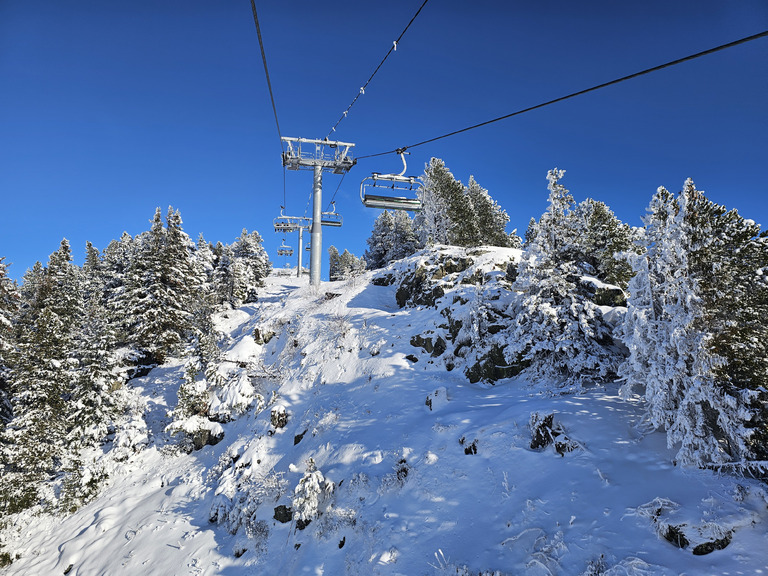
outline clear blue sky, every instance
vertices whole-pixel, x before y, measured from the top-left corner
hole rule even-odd
[[[125,231],[134,235],[147,229],[156,207],[180,209],[186,231],[194,240],[201,231],[209,241],[231,243],[243,228],[259,231],[276,266],[286,263],[274,253],[282,239],[271,228],[284,194],[280,150],[249,1],[156,0],[110,1],[0,0],[0,250],[16,279],[38,259],[44,263],[65,236],[81,264],[86,240],[102,249]],[[768,226],[768,37],[731,49],[552,106],[411,150],[408,173],[421,174],[431,156],[440,157],[462,183],[472,174],[509,213],[520,232],[546,209],[546,171],[556,166],[567,171],[564,182],[578,201],[591,197],[606,202],[622,220],[637,226],[652,194],[660,184],[676,192],[688,176],[714,200]],[[336,133],[337,139],[356,143],[355,155],[373,154],[417,142],[768,29],[768,1],[687,0],[638,2],[550,0],[500,1],[430,0]],[[323,139],[421,4],[421,0],[360,1],[341,4],[298,1],[257,3],[282,135]],[[394,155],[359,161],[344,181],[335,199],[345,225],[340,229],[324,228],[324,252],[330,244],[361,256],[378,210],[364,209],[359,200],[359,182],[372,171],[399,172],[400,160]],[[286,173],[288,213],[304,214],[312,183],[311,171]],[[325,201],[336,191],[340,176],[324,175]]]

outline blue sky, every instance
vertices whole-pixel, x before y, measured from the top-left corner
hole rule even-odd
[[[44,263],[65,236],[71,243],[77,262],[81,264],[86,240],[102,249],[125,231],[135,235],[147,229],[156,207],[179,209],[189,236],[231,243],[243,228],[259,230],[276,267],[286,264],[274,251],[283,239],[271,227],[283,201],[283,172],[277,135],[249,1],[139,0],[118,3],[101,0],[0,0],[0,252],[16,279],[38,259]],[[546,209],[546,171],[556,166],[567,171],[564,182],[578,201],[591,197],[606,202],[622,220],[637,226],[654,190],[661,184],[676,192],[688,176],[714,200],[768,226],[768,188],[763,171],[768,165],[768,37],[728,50],[447,139],[411,149],[408,173],[420,174],[431,157],[440,157],[464,184],[472,174],[511,215],[510,227],[522,231]],[[763,0],[718,1],[574,2],[567,0],[491,1],[430,0],[335,134],[336,139],[356,143],[355,156],[374,154],[414,143],[768,29],[768,4]],[[282,135],[323,139],[421,4],[420,0],[327,4],[299,0],[257,3]],[[324,230],[324,252],[330,244],[362,256],[377,211],[361,206],[358,183],[371,172],[399,172],[401,165],[396,155],[361,160],[348,174],[335,196],[344,227]],[[304,215],[312,184],[311,172],[286,173],[287,213]],[[327,203],[339,184],[339,176],[324,175],[324,198]]]

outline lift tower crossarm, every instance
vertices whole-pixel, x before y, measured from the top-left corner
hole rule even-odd
[[[343,174],[356,164],[356,160],[350,156],[350,150],[355,144],[336,141],[286,137],[281,137],[282,141],[286,144],[286,149],[282,154],[282,160],[283,166],[290,170],[309,169],[319,166],[323,169],[330,170],[336,174]]]

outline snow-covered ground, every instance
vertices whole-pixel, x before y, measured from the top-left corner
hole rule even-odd
[[[186,455],[166,431],[184,366],[173,361],[130,383],[143,404],[147,447],[111,465],[111,478],[99,498],[64,520],[39,516],[9,532],[6,548],[19,556],[5,573],[34,575],[171,574],[349,575],[548,574],[555,575],[768,574],[768,498],[765,485],[749,480],[675,467],[663,434],[642,431],[640,402],[620,400],[615,386],[595,387],[577,395],[558,395],[520,379],[499,381],[495,386],[469,383],[460,366],[449,372],[441,358],[411,344],[411,338],[431,329],[438,333],[445,319],[435,307],[398,308],[395,297],[396,285],[374,286],[371,273],[345,283],[324,283],[318,290],[293,277],[272,276],[258,303],[218,315],[225,358],[249,376],[254,402],[240,418],[222,424],[226,436],[220,443]],[[532,449],[531,417],[537,413],[542,417],[554,413],[554,424],[568,450]],[[304,476],[303,488],[317,486],[316,505],[291,501]],[[693,548],[705,541],[728,545],[705,555],[693,555]],[[683,533],[691,544],[681,549],[663,537]],[[273,427],[271,414],[288,416],[285,427]],[[299,509],[313,519],[300,530]],[[488,258],[502,261],[510,255],[499,251]],[[293,520],[280,516],[293,505]]]

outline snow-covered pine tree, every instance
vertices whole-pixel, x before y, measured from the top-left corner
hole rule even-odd
[[[343,279],[348,279],[359,275],[365,271],[366,265],[364,258],[358,258],[346,249],[345,249],[340,258],[340,263],[341,275]]]
[[[202,233],[200,233],[196,246],[193,259],[199,284],[208,286],[210,288],[212,284],[216,258],[211,244],[206,241]]]
[[[416,252],[420,246],[414,230],[413,219],[404,211],[396,211],[394,215],[394,242],[392,248],[387,255],[388,261],[395,261],[409,256]]]
[[[467,197],[472,206],[475,215],[478,234],[477,239],[477,244],[505,247],[511,246],[516,240],[506,233],[506,226],[510,220],[507,213],[497,202],[492,199],[487,190],[482,188],[471,175],[466,190]]]
[[[559,182],[565,172],[555,169],[548,172],[549,206],[537,225],[537,234],[531,243],[525,246],[513,289],[520,295],[512,312],[514,317],[505,354],[510,363],[528,367],[528,374],[542,380],[552,380],[559,385],[579,385],[585,380],[606,380],[614,377],[618,362],[618,354],[611,346],[610,333],[597,306],[581,294],[578,285],[579,273],[573,262],[567,259],[572,243],[573,234],[571,210],[574,202],[568,191]]]
[[[393,214],[385,210],[375,219],[371,235],[366,241],[368,247],[364,254],[369,269],[376,269],[381,268],[388,264],[389,260],[388,256],[395,244],[394,231],[394,219]]]
[[[402,211],[389,212],[385,210],[375,220],[371,236],[366,240],[368,247],[363,257],[369,269],[375,269],[383,267],[392,261],[401,259],[411,255],[418,249],[418,243],[413,228],[413,222],[406,212]]]
[[[122,406],[115,393],[121,382],[116,373],[117,362],[115,357],[116,337],[106,308],[101,298],[92,297],[85,302],[80,329],[76,337],[75,350],[79,364],[72,396],[72,428],[69,434],[70,443],[90,446],[103,441],[113,427],[113,423],[122,410]]]
[[[120,239],[111,241],[104,251],[102,262],[102,270],[105,281],[104,288],[104,300],[108,315],[109,321],[114,331],[116,340],[120,345],[128,342],[127,332],[130,319],[130,314],[128,306],[128,300],[126,296],[128,272],[132,264],[137,248],[137,243],[127,232],[123,232]]]
[[[12,413],[10,399],[10,371],[12,363],[11,357],[13,353],[15,345],[13,322],[17,315],[20,303],[20,297],[15,283],[9,278],[7,273],[8,265],[4,263],[5,257],[0,257],[0,430],[11,417]]]
[[[760,236],[759,226],[707,199],[690,179],[685,182],[680,201],[684,234],[689,238],[688,271],[693,281],[700,312],[692,323],[692,332],[701,341],[694,355],[692,377],[668,433],[672,441],[680,443],[679,459],[699,466],[722,463],[768,473],[768,464],[765,428],[768,370],[765,362],[768,332],[764,320],[768,307],[768,285],[758,272],[768,265],[768,247]]]
[[[535,238],[537,232],[538,224],[535,218],[532,217],[530,220],[523,238],[523,246],[530,245]]]
[[[128,272],[126,295],[130,320],[129,330],[131,342],[140,350],[150,355],[153,361],[162,362],[168,355],[179,351],[191,328],[190,310],[195,288],[195,276],[191,258],[191,239],[182,231],[180,215],[169,207],[167,220],[168,229],[164,229],[160,208],[156,210],[150,231],[137,237],[138,247]]]
[[[96,249],[90,241],[86,241],[86,247],[85,260],[82,268],[83,282],[83,292],[86,302],[93,298],[103,299],[106,282],[102,257],[98,249]]]
[[[216,265],[213,276],[213,288],[218,303],[227,303],[235,307],[239,306],[245,302],[247,295],[248,287],[248,283],[245,270],[241,260],[235,257],[232,247],[221,245],[221,254]]]
[[[626,288],[631,276],[631,267],[622,254],[633,248],[632,237],[632,229],[626,224],[622,223],[605,203],[591,199],[587,199],[577,205],[574,211],[574,215],[579,231],[575,239],[575,243],[580,253],[578,257],[595,270],[596,275],[600,280]]]
[[[24,276],[36,283],[35,287],[28,286],[23,292],[33,297],[26,304],[25,324],[20,324],[17,333],[17,357],[11,376],[11,386],[13,417],[0,435],[0,463],[3,469],[4,482],[0,486],[0,509],[7,513],[24,509],[39,503],[42,496],[41,488],[46,480],[59,472],[67,465],[70,454],[67,449],[67,435],[73,424],[69,406],[75,378],[74,340],[82,313],[82,287],[80,271],[73,263],[69,244],[66,239],[61,242],[60,248],[50,256],[48,267],[44,271]]]
[[[328,248],[329,258],[329,281],[335,281],[342,280],[343,276],[341,262],[341,257],[336,247],[332,245]]]
[[[414,228],[419,241],[422,246],[430,244],[450,244],[471,234],[463,229],[453,227],[465,222],[460,218],[464,202],[464,189],[462,184],[455,179],[442,160],[433,157],[426,167],[422,180],[422,185],[419,189],[418,196],[422,203],[422,208],[414,218]],[[470,218],[469,222],[473,223],[475,219]]]
[[[728,466],[766,472],[765,398],[766,368],[766,329],[760,320],[768,310],[768,285],[759,274],[768,263],[768,247],[759,234],[759,226],[710,201],[688,180],[677,200],[662,187],[653,198],[645,221],[646,255],[630,256],[635,274],[629,286],[631,297],[622,336],[631,353],[620,369],[627,386],[639,386],[644,393],[649,421],[657,428],[666,428],[669,446],[678,448],[677,460],[684,464],[700,466]]]
[[[262,244],[263,240],[258,232],[254,231],[250,233],[243,229],[240,237],[232,244],[233,254],[240,261],[244,271],[247,284],[245,302],[252,302],[257,300],[257,290],[264,285],[264,280],[271,271],[271,263]]]

